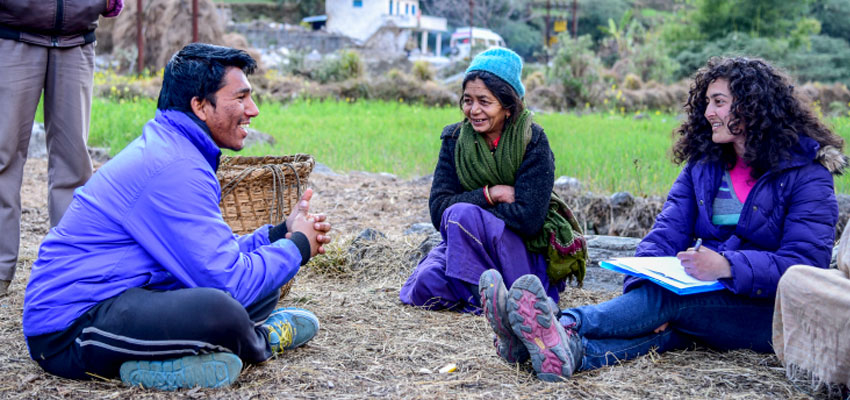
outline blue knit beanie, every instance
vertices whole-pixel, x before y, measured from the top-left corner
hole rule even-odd
[[[520,98],[524,98],[525,90],[521,80],[521,73],[523,64],[520,56],[512,50],[506,48],[494,47],[476,55],[467,69],[466,74],[476,70],[485,71],[492,73],[506,82],[514,89]]]

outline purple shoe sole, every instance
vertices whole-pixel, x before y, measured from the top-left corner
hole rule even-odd
[[[537,277],[532,275],[525,275],[516,281],[508,293],[507,309],[511,326],[514,333],[523,343],[529,352],[533,367],[539,379],[546,381],[561,381],[571,376],[576,364],[568,347],[568,339],[566,334],[554,314],[550,300]]]
[[[487,270],[481,276],[479,282],[479,289],[483,313],[497,337],[497,351],[500,357],[509,363],[521,363],[529,359],[529,355],[526,347],[514,333],[508,320],[506,310],[507,290],[504,285],[501,275],[495,270]]]

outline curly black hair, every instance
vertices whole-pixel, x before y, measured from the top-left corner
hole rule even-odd
[[[674,136],[680,136],[672,149],[673,161],[678,164],[700,160],[716,161],[721,160],[731,169],[738,158],[731,143],[719,144],[712,142],[712,127],[704,115],[708,104],[706,94],[708,86],[717,79],[727,79],[733,97],[728,125],[730,132],[734,135],[746,135],[744,160],[751,166],[753,179],[759,177],[785,160],[790,159],[790,149],[798,143],[799,135],[805,135],[817,141],[822,148],[829,145],[841,150],[845,141],[824,125],[806,104],[796,97],[789,77],[763,60],[742,57],[726,58],[715,57],[696,72],[685,108],[687,119],[674,130]]]

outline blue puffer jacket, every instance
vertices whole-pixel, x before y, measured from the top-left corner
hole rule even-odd
[[[759,178],[745,201],[737,226],[716,226],[711,222],[713,201],[720,185],[724,171],[721,162],[692,162],[685,166],[670,190],[668,197],[651,231],[637,247],[636,256],[673,256],[694,244],[696,238],[703,238],[703,245],[722,253],[730,262],[732,277],[719,280],[725,287],[734,293],[754,298],[770,298],[775,296],[778,281],[786,269],[795,264],[803,264],[827,268],[830,261],[838,215],[838,209],[831,172],[824,165],[843,167],[844,157],[836,151],[818,153],[819,144],[811,138],[801,135],[798,145],[792,150],[791,158]],[[625,278],[624,293],[640,284],[641,279]],[[840,159],[823,161],[823,156]]]
[[[27,337],[60,331],[97,303],[135,287],[163,290],[196,287],[211,287],[226,291],[245,306],[276,290],[295,275],[301,265],[302,253],[294,241],[282,239],[270,244],[267,225],[248,235],[237,237],[223,220],[219,207],[220,187],[214,171],[220,151],[205,131],[184,113],[176,111],[158,111],[154,119],[146,124],[141,135],[104,166],[82,187],[77,189],[71,204],[59,224],[48,233],[39,250],[39,256],[33,265],[25,296],[23,319],[24,333]]]

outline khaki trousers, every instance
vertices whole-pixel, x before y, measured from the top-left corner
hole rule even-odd
[[[94,67],[94,43],[70,48],[49,48],[0,38],[0,106],[3,116],[0,120],[0,280],[12,280],[15,271],[20,241],[21,199],[20,191],[35,112],[43,91],[44,98],[43,108],[48,156],[48,208],[51,227],[58,223],[72,199],[74,189],[84,184],[92,174],[92,164],[86,148],[89,129]]]

